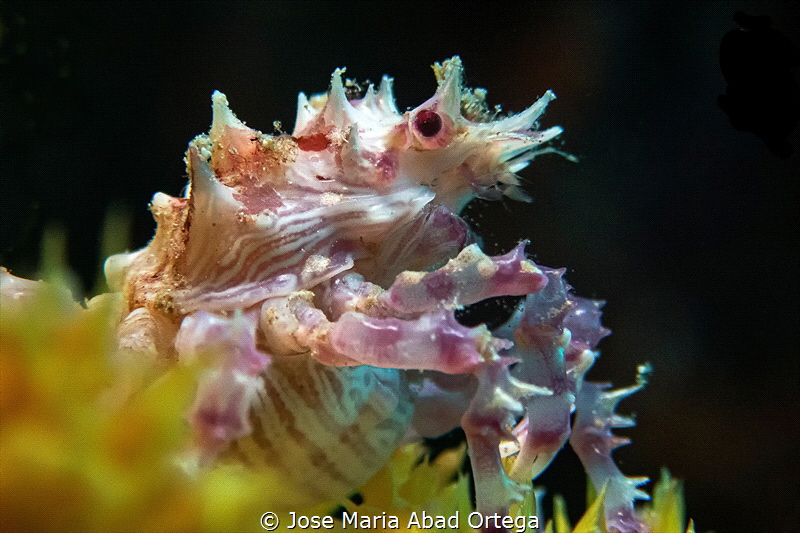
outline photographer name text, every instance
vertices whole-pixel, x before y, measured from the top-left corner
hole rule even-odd
[[[409,529],[413,527],[421,529],[457,529],[461,527],[462,521],[461,514],[457,512],[449,516],[433,515],[423,512],[412,512],[407,518],[384,513],[373,515],[360,514],[356,512],[350,513],[343,513],[341,519],[341,527],[356,529]],[[465,518],[468,526],[475,529],[505,529],[517,532],[539,528],[539,518],[534,515],[509,516],[500,514],[484,515],[478,512],[471,512]],[[322,529],[333,529],[340,526],[332,516],[304,515],[290,511],[287,529],[307,530]]]

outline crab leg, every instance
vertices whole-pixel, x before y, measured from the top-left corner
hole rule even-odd
[[[494,337],[485,326],[467,328],[454,319],[453,309],[493,296],[507,294],[528,294],[541,290],[547,283],[546,277],[524,255],[524,243],[505,255],[491,258],[483,254],[477,246],[468,247],[444,266],[432,272],[403,272],[386,291],[351,274],[332,280],[321,300],[329,306],[331,320],[313,305],[313,298],[297,295],[280,302],[267,302],[262,310],[262,328],[271,345],[294,346],[297,350],[307,347],[318,361],[330,365],[369,365],[382,368],[415,369],[476,376],[478,383],[477,389],[461,419],[467,438],[475,476],[478,510],[485,514],[507,514],[509,504],[522,498],[522,488],[506,476],[499,453],[500,439],[513,438],[509,432],[517,416],[522,414],[521,398],[552,394],[548,389],[518,380],[510,375],[508,367],[514,360],[497,354],[513,346],[511,341]]]
[[[510,503],[523,500],[524,487],[508,478],[504,470],[499,452],[500,441],[512,437],[508,429],[513,422],[513,416],[522,412],[522,406],[516,398],[550,394],[549,390],[520,382],[509,375],[507,366],[512,362],[508,357],[482,366],[476,373],[479,383],[477,392],[461,421],[467,440],[475,485],[477,510],[486,516],[498,514],[507,515]]]
[[[599,490],[607,484],[605,507],[606,528],[611,533],[646,533],[650,530],[638,517],[634,509],[633,502],[637,499],[649,500],[649,495],[636,488],[649,480],[645,477],[627,477],[622,474],[611,457],[611,453],[615,448],[629,443],[628,439],[613,435],[610,429],[634,426],[634,419],[617,415],[614,411],[619,401],[641,389],[646,384],[646,375],[649,371],[649,365],[640,365],[637,384],[628,388],[606,391],[608,384],[585,383],[578,394],[577,401],[577,414],[570,443],[582,462],[595,488]]]
[[[466,247],[443,267],[428,273],[418,272],[402,272],[388,289],[378,297],[378,304],[388,313],[394,316],[416,316],[440,307],[450,309],[474,303],[495,296],[531,294],[539,291],[547,284],[547,279],[533,263],[525,258],[525,242],[521,242],[507,254],[495,257],[486,256],[476,244]]]
[[[576,379],[567,373],[566,355],[571,339],[570,331],[564,327],[564,317],[575,305],[569,298],[568,287],[562,279],[563,270],[541,269],[549,281],[544,289],[527,297],[516,317],[497,332],[504,337],[513,336],[515,344],[509,354],[519,360],[512,374],[519,380],[552,390],[552,396],[532,396],[524,400],[525,416],[513,430],[513,434],[519,444],[519,452],[510,472],[511,478],[519,482],[527,483],[536,478],[550,463],[566,442],[570,432],[570,417],[575,401]]]
[[[632,426],[634,420],[614,414],[617,402],[644,387],[648,366],[641,367],[638,382],[635,386],[614,391],[605,391],[610,386],[584,382],[583,377],[598,354],[592,351],[600,340],[610,332],[600,325],[600,302],[575,297],[562,278],[563,270],[541,269],[549,280],[545,289],[527,297],[521,309],[508,325],[495,332],[506,337],[513,335],[515,345],[509,353],[520,361],[512,375],[522,381],[551,389],[552,396],[534,396],[523,399],[526,415],[513,431],[519,443],[519,453],[510,473],[513,480],[526,481],[537,476],[549,463],[571,434],[570,443],[577,453],[597,490],[607,485],[605,504],[607,530],[616,533],[644,533],[647,529],[635,513],[633,500],[648,498],[645,493],[635,488],[647,478],[628,478],[622,475],[611,457],[611,450],[629,441],[612,435],[611,428]],[[577,410],[574,427],[570,429],[571,410]]]
[[[182,323],[175,344],[180,359],[185,363],[202,356],[217,358],[218,363],[202,376],[194,403],[188,417],[194,433],[199,465],[207,464],[228,446],[230,442],[248,434],[252,431],[248,414],[257,393],[264,385],[259,376],[269,365],[271,359],[256,349],[255,336],[258,314],[252,311],[244,313],[238,312],[229,317],[221,316],[201,311],[188,316]]]

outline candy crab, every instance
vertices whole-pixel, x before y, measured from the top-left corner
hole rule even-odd
[[[159,225],[152,241],[142,250],[109,258],[105,269],[110,286],[123,294],[126,308],[118,329],[119,356],[143,360],[155,367],[167,367],[210,354],[216,363],[202,378],[190,416],[198,466],[231,460],[282,474],[288,485],[322,502],[345,496],[372,476],[404,438],[439,435],[459,425],[466,433],[479,512],[504,515],[569,438],[597,490],[606,485],[606,523],[608,531],[645,531],[632,502],[648,496],[636,488],[644,479],[623,477],[611,458],[611,450],[625,442],[610,431],[634,423],[613,413],[618,401],[642,387],[644,368],[635,387],[614,391],[582,380],[596,357],[595,346],[609,332],[600,325],[600,303],[573,296],[560,271],[539,267],[525,257],[525,242],[500,257],[485,256],[458,213],[471,198],[524,197],[515,174],[540,154],[556,150],[542,145],[562,132],[558,127],[537,131],[537,120],[554,96],[550,91],[524,112],[504,117],[486,107],[484,90],[463,88],[460,58],[433,65],[439,86],[432,99],[403,114],[394,107],[391,79],[385,76],[377,89],[342,80],[343,68],[334,71],[328,93],[308,98],[300,93],[294,133],[267,135],[247,127],[233,115],[223,94],[214,92],[212,129],[191,141],[186,158],[190,183],[183,198],[155,194],[150,208]],[[512,317],[501,328],[468,327],[457,322],[454,311],[489,298],[508,295],[525,297]],[[503,467],[501,451],[517,456],[509,473]]]

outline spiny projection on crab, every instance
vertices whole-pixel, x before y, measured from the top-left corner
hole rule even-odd
[[[644,386],[643,367],[636,386],[615,391],[583,380],[598,353],[593,350],[608,331],[600,325],[600,303],[574,296],[559,270],[541,267],[526,258],[524,242],[503,256],[485,256],[458,213],[473,197],[525,199],[516,174],[538,155],[557,150],[544,145],[562,132],[559,126],[539,131],[537,120],[554,96],[549,90],[526,111],[502,117],[487,108],[484,90],[463,88],[461,59],[455,57],[433,67],[439,85],[433,97],[414,109],[400,113],[394,103],[391,77],[349,98],[340,68],[333,73],[329,92],[308,98],[300,93],[294,133],[269,135],[250,129],[233,115],[224,94],[214,92],[212,129],[192,140],[185,158],[191,182],[182,198],[156,193],[150,207],[159,227],[146,249],[109,258],[105,270],[111,287],[123,294],[126,308],[118,329],[120,356],[148,360],[155,366],[182,364],[210,352],[218,363],[202,379],[190,414],[197,465],[206,466],[223,459],[281,473],[289,490],[303,491],[321,502],[343,497],[370,478],[404,439],[437,436],[459,425],[466,432],[479,512],[504,514],[569,439],[597,489],[606,486],[605,512],[608,531],[645,532],[632,503],[648,496],[636,488],[644,479],[624,477],[611,458],[611,451],[626,441],[611,434],[611,429],[634,424],[613,412],[619,400]],[[512,317],[500,328],[466,327],[455,320],[454,311],[489,298],[508,295],[524,297]],[[517,457],[509,471],[504,470],[500,449]]]

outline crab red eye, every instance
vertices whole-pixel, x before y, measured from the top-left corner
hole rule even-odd
[[[443,122],[441,117],[436,112],[426,109],[418,112],[414,120],[414,125],[418,132],[425,137],[434,137],[441,131]]]

